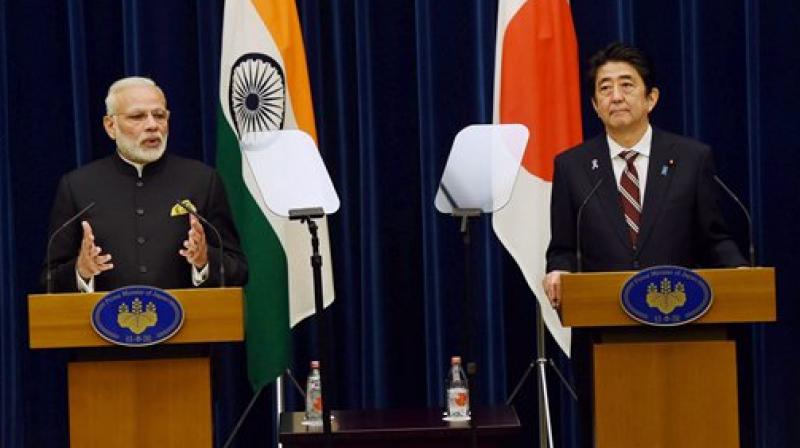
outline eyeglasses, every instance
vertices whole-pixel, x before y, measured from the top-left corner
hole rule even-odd
[[[134,123],[139,124],[146,122],[148,117],[152,117],[155,122],[159,124],[163,124],[167,122],[170,115],[170,111],[165,109],[156,109],[149,111],[135,111],[128,113],[111,114],[111,116],[119,116]]]

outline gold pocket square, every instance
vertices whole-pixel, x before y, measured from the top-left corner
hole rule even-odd
[[[197,211],[196,207],[188,199],[180,200],[180,204],[175,204],[172,208],[170,214],[171,217],[174,217],[188,214],[187,209],[193,212]]]

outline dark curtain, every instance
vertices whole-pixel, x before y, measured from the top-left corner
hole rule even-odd
[[[464,252],[457,221],[435,211],[432,200],[454,136],[464,125],[491,122],[496,0],[403,0],[391,1],[299,0],[321,151],[343,204],[339,212],[329,218],[336,301],[327,313],[334,324],[330,334],[336,354],[328,403],[337,408],[375,408],[440,406],[443,395],[442,381],[450,354],[468,354],[463,341],[471,333],[478,367],[477,403],[502,403],[534,355],[534,300],[516,266],[494,237],[488,216],[473,221],[471,250]],[[167,2],[153,0],[91,1],[0,0],[0,444],[4,447],[67,446],[65,367],[69,352],[27,350],[26,294],[37,290],[36,280],[44,252],[48,214],[58,176],[114,150],[101,126],[106,89],[114,79],[133,74],[153,77],[166,91],[172,115],[169,151],[213,164],[222,10],[222,0]],[[793,423],[800,408],[800,368],[791,351],[792,341],[799,336],[791,274],[798,266],[795,255],[800,249],[792,219],[800,210],[794,185],[800,162],[800,129],[795,125],[800,56],[792,47],[800,38],[800,5],[791,1],[674,0],[655,2],[572,0],[581,60],[614,39],[632,42],[652,54],[662,98],[652,118],[656,125],[713,144],[719,173],[752,209],[760,263],[778,269],[779,322],[766,325],[743,325],[735,330],[739,341],[742,445],[764,447],[800,445],[800,429]],[[216,441],[221,445],[250,396],[240,344],[214,348]],[[273,395],[270,390],[258,400],[238,439],[238,446],[274,446]],[[559,447],[580,445],[572,403],[552,374],[549,380]],[[315,351],[310,319],[295,328],[293,369],[302,382]],[[515,401],[524,426],[525,446],[532,446],[536,431],[536,389],[530,380]],[[748,229],[732,204],[725,210],[739,242],[744,246]],[[583,105],[586,137],[601,131],[587,99]],[[286,386],[287,410],[303,408],[297,392]],[[569,365],[550,344],[550,353],[570,376]],[[464,307],[467,286],[475,299],[471,310]]]

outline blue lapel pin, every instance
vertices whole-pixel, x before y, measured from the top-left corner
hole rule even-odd
[[[674,159],[669,159],[667,163],[667,164],[662,166],[661,175],[665,176],[669,173],[669,169],[670,169],[676,166],[676,163]]]
[[[676,163],[674,159],[669,159],[669,160],[666,165],[662,165],[661,175],[665,177],[668,173],[670,168],[673,168],[676,164]]]
[[[598,169],[599,168],[599,164],[597,159],[595,158],[596,159],[592,159],[591,164],[591,168],[593,171]]]

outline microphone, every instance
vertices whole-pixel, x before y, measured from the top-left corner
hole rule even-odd
[[[753,239],[753,228],[751,216],[748,210],[733,191],[715,174],[713,178],[717,183],[734,201],[742,210],[747,220],[748,226],[749,250],[749,255],[750,267],[755,267],[755,253]]]
[[[52,290],[52,280],[51,257],[51,247],[55,237],[68,226],[95,206],[96,202],[92,202],[78,212],[66,221],[50,235],[46,248],[46,293],[50,294]]]
[[[603,178],[600,177],[585,198],[579,208],[577,213],[576,226],[576,250],[577,272],[582,272],[582,262],[581,239],[580,240],[581,230],[582,214],[585,207],[591,198],[602,184]]]
[[[206,219],[193,210],[191,205],[187,205],[184,200],[177,200],[175,204],[183,209],[209,227],[214,233],[219,244],[219,265],[220,287],[225,288],[224,260],[223,257],[224,253],[223,242],[220,234],[216,227]]]

